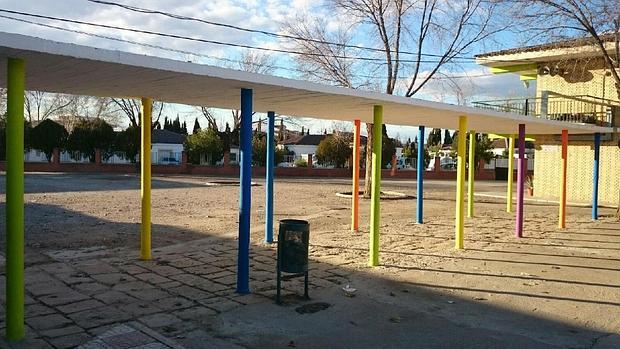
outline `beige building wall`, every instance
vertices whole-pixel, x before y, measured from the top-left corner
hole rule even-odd
[[[561,143],[558,135],[537,137],[536,144],[534,178],[534,196],[540,198],[548,198],[555,199],[559,198],[561,188],[560,184],[561,176]],[[590,203],[592,199],[593,185],[593,171],[594,157],[593,142],[579,141],[569,141],[568,154],[567,201],[576,202]],[[599,197],[600,204],[617,206],[620,194],[620,150],[618,146],[619,136],[615,135],[614,140],[602,142],[600,150]]]
[[[586,61],[558,63],[567,73],[561,76],[537,75],[537,97],[541,96],[542,91],[548,91],[570,96],[579,95],[588,95],[618,101],[613,79],[606,70],[601,60],[590,60]],[[555,136],[537,136],[536,141],[534,180],[534,197],[558,199],[560,194],[561,158],[561,146],[560,135]],[[592,135],[592,141],[569,141],[568,154],[567,200],[573,202],[590,203],[592,199],[593,183],[593,164],[594,160],[593,139]],[[620,194],[620,150],[618,143],[620,136],[616,134],[613,141],[605,141],[601,144],[599,190],[599,204],[617,205]],[[605,109],[601,106],[601,115]]]
[[[602,60],[590,60],[586,62],[559,63],[559,67],[565,70],[567,74],[561,76],[541,75],[537,75],[536,96],[540,97],[542,91],[549,91],[571,96],[578,95],[588,95],[601,98],[618,101],[619,100],[615,89],[613,76],[610,76],[609,70],[603,68],[604,66]]]

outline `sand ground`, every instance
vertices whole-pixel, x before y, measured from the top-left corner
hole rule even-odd
[[[273,287],[250,286],[264,298],[203,316],[209,318],[208,335],[224,342],[250,348],[409,348],[413,347],[502,348],[620,348],[620,226],[610,209],[601,209],[601,220],[591,222],[589,208],[569,207],[566,230],[557,229],[558,206],[551,204],[526,204],[524,238],[514,238],[514,215],[505,212],[505,202],[488,198],[476,198],[475,217],[465,221],[465,250],[454,250],[454,182],[425,181],[425,225],[414,224],[415,199],[382,201],[380,267],[367,268],[369,200],[361,200],[360,232],[350,232],[350,201],[336,196],[336,192],[350,191],[350,181],[333,179],[280,179],[276,181],[275,219],[292,218],[307,219],[311,225],[311,263],[316,266],[311,302],[327,302],[330,308],[311,314],[297,314],[296,306],[309,303],[292,297],[284,307],[272,303]],[[105,252],[105,258],[136,260],[138,250],[140,213],[139,178],[133,175],[73,174],[29,174],[26,178],[26,266],[46,270],[45,266],[57,263],[64,251],[83,251],[85,247]],[[153,181],[153,242],[155,259],[166,251],[182,257],[184,250],[193,251],[229,246],[230,258],[234,258],[237,229],[238,189],[230,186],[208,187],[203,184],[213,178],[195,177],[155,177]],[[261,179],[255,179],[259,185],[252,188],[252,250],[264,252],[261,286],[275,284],[273,247],[264,243],[264,187]],[[385,180],[382,187],[415,196],[415,182]],[[502,195],[506,187],[502,182],[478,182],[476,192]],[[189,348],[210,346],[178,330],[170,336]],[[54,344],[53,337],[33,328],[33,335],[56,348],[71,346]],[[341,289],[346,283],[358,290],[353,298],[345,297]],[[85,335],[78,340],[87,341],[99,332],[82,325]],[[0,210],[2,241],[4,245],[4,209]],[[81,270],[78,263],[66,258],[61,261]],[[135,320],[150,325],[137,316],[121,320]],[[63,281],[65,286],[75,290],[74,283]],[[0,206],[4,207],[4,192],[0,193]],[[0,188],[5,188],[3,175]]]

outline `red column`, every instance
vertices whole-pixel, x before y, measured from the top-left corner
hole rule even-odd
[[[101,150],[99,149],[95,149],[95,163],[97,164],[101,164],[102,162]]]
[[[229,151],[225,151],[223,157],[223,166],[226,167],[224,168],[229,167],[230,163],[230,153]]]
[[[391,175],[392,177],[395,176],[396,172],[396,166],[397,168],[396,161],[396,155],[394,154],[393,153],[391,163],[392,166],[391,171]]]
[[[52,158],[52,162],[55,164],[60,164],[60,149],[58,148],[54,148],[53,151]]]

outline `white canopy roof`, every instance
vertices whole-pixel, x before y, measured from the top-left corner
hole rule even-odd
[[[365,122],[372,122],[374,105],[384,105],[384,123],[388,124],[458,129],[458,117],[464,115],[468,117],[468,128],[479,132],[508,134],[517,132],[518,124],[525,123],[527,134],[557,134],[566,129],[573,134],[579,133],[612,132],[611,128],[554,121],[515,114],[497,112],[359,90],[343,88],[193,63],[79,45],[58,42],[22,35],[0,32],[0,57],[4,60],[9,57],[26,59],[26,88],[30,90],[98,96],[123,97],[149,97],[166,102],[223,108],[240,108],[240,88],[254,89],[254,112],[274,111],[281,114],[303,117],[351,121],[357,118]],[[6,86],[6,64],[0,64],[0,86]]]

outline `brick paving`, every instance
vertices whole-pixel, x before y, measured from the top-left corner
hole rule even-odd
[[[260,302],[272,302],[275,294],[275,246],[254,246],[251,255],[251,295],[239,295],[235,293],[236,273],[236,241],[207,238],[190,242],[156,249],[152,261],[137,260],[137,252],[122,249],[106,250],[99,248],[74,251],[66,250],[47,253],[48,258],[38,258],[26,267],[26,317],[27,339],[19,343],[8,343],[0,338],[0,348],[22,349],[53,348],[61,349],[78,347],[85,349],[105,348],[144,349],[171,348],[196,347],[196,343],[209,347],[237,347],[211,336],[209,328],[219,314],[250,304]],[[342,284],[348,279],[341,269],[335,270],[333,265],[312,263],[310,290]],[[284,282],[284,295],[303,292],[302,279]],[[0,312],[0,326],[4,332],[4,305]],[[0,286],[4,289],[4,274],[0,278]],[[0,294],[0,300],[4,304],[4,294]]]

